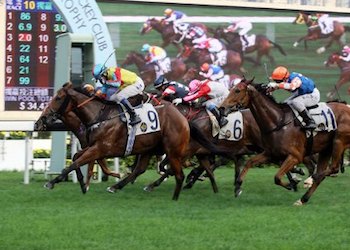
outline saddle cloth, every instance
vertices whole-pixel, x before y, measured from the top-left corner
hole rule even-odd
[[[246,43],[241,35],[240,39],[242,44],[242,51],[246,51],[244,50],[248,47],[254,46],[256,42],[256,35],[254,34],[250,35],[246,35],[247,41],[248,41],[248,45],[246,45]]]
[[[157,80],[160,76],[165,74],[171,71],[171,61],[169,57],[167,57],[163,59],[158,61],[159,67],[156,63],[154,67],[156,74],[156,78]]]
[[[153,105],[149,103],[146,103],[134,109],[137,115],[141,118],[141,122],[135,125],[136,129],[136,131],[135,136],[145,134],[151,133],[155,132],[160,131],[160,125],[158,113],[156,111]],[[129,112],[128,114],[125,110],[125,115],[126,115],[128,122],[130,118]],[[128,126],[128,128],[129,134],[131,129],[131,126]]]
[[[220,139],[232,141],[238,141],[242,139],[244,130],[242,113],[238,111],[230,113],[226,118],[228,121],[228,123],[220,129],[219,124],[215,117],[211,112],[207,110],[207,112],[210,118],[212,125],[212,136],[214,137],[218,135],[218,139]]]
[[[310,108],[308,108],[310,114],[316,123],[318,127],[314,130],[317,132],[326,131],[328,132],[333,131],[337,129],[337,125],[335,116],[332,110],[326,103],[322,102],[319,102],[317,106]],[[302,118],[299,113],[299,112],[290,106],[294,113],[297,119],[304,125],[305,125]]]

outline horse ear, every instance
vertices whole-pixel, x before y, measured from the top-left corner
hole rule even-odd
[[[255,75],[252,79],[247,81],[247,84],[252,84],[255,78]]]
[[[71,81],[66,82],[63,86],[63,88],[71,88],[73,85]]]

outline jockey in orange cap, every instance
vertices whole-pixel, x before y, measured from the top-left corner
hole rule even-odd
[[[108,67],[108,68],[101,64],[96,64],[93,69],[92,72],[94,79],[102,84],[102,89],[95,94],[101,98],[106,98],[107,94],[107,90],[110,88],[115,88],[116,92],[108,99],[123,104],[130,116],[130,125],[134,125],[141,122],[140,117],[135,113],[134,109],[128,100],[129,97],[135,96],[142,93],[145,87],[143,80],[134,73],[125,69],[118,67]]]
[[[279,66],[272,72],[271,78],[275,82],[271,82],[267,85],[273,90],[278,89],[284,89],[292,92],[291,96],[285,100],[285,102],[299,112],[304,121],[306,125],[304,127],[307,129],[316,129],[316,124],[306,108],[316,105],[320,100],[320,92],[316,87],[312,79],[306,77],[299,73],[293,72],[290,74],[287,68]]]

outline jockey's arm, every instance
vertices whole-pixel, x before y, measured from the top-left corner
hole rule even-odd
[[[202,72],[200,72],[200,76],[201,75],[206,78],[210,78],[214,73],[214,72],[212,68],[208,68],[210,69],[206,72],[208,73]]]
[[[235,32],[237,28],[235,25],[230,25],[223,31],[226,33],[231,32]]]
[[[193,93],[188,93],[190,94],[186,96],[182,99],[186,102],[192,101],[204,96],[205,96],[212,90],[207,86],[202,86],[200,90],[192,94]]]
[[[107,80],[105,85],[103,86],[107,85],[112,87],[119,88],[121,84],[120,81],[112,79],[113,80]]]
[[[339,56],[339,58],[347,62],[350,62],[350,53],[343,53],[343,55]]]
[[[299,77],[295,77],[290,83],[286,82],[283,82],[278,84],[278,88],[288,90],[293,91],[301,86],[302,82],[300,78]]]
[[[174,87],[172,86],[167,87],[163,92],[162,95],[164,97],[171,95],[175,95],[176,93],[176,91]]]

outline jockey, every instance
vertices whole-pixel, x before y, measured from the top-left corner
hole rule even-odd
[[[278,66],[272,73],[271,78],[275,82],[270,82],[268,86],[272,88],[273,90],[278,89],[284,89],[292,92],[293,94],[284,101],[298,111],[306,124],[305,127],[307,129],[316,129],[316,123],[310,115],[307,108],[315,105],[320,101],[320,94],[319,90],[315,86],[313,80],[300,74],[295,72],[289,73],[288,69],[282,66]]]
[[[173,25],[175,33],[177,33],[180,31],[184,32],[183,28],[184,29],[182,25],[184,23],[184,19],[187,17],[186,14],[180,11],[173,10],[169,8],[168,8],[164,10],[164,21],[168,22],[169,23],[173,23]]]
[[[109,98],[112,101],[123,104],[130,116],[130,125],[134,126],[135,125],[141,122],[140,117],[135,113],[134,109],[128,100],[128,98],[141,94],[145,87],[143,80],[133,72],[127,70],[119,67],[107,67],[101,64],[98,64],[93,67],[92,73],[95,80],[101,82],[102,86],[101,90],[96,92],[96,95],[101,98],[105,99],[109,88],[116,88],[116,92]]]
[[[320,26],[321,32],[321,33],[326,34],[328,34],[332,32],[333,30],[333,26],[332,28],[333,21],[329,18],[329,14],[319,13],[314,14],[316,15],[309,15],[309,17],[313,22],[318,24]],[[309,27],[312,28],[313,26]]]
[[[200,68],[201,69],[201,73],[200,71],[199,74],[208,79],[212,81],[219,81],[223,78],[225,74],[223,70],[220,66],[213,64],[204,63]]]
[[[142,52],[147,52],[147,54],[145,56],[146,61],[149,63],[155,63],[158,67],[159,70],[163,72],[161,73],[167,73],[167,69],[168,70],[164,62],[167,57],[167,55],[166,51],[162,48],[158,46],[152,46],[146,43],[145,45],[144,43],[141,49]]]
[[[223,44],[218,39],[209,37],[202,42],[193,46],[195,48],[204,49],[208,49],[209,52],[213,55],[215,59],[213,63],[215,64],[219,64],[218,61],[218,53],[220,53],[224,48]]]
[[[238,30],[238,33],[245,43],[243,46],[244,48],[248,46],[249,44],[247,37],[248,37],[248,32],[253,28],[252,23],[245,19],[238,19],[231,22],[231,24],[223,31],[226,32],[237,32]]]
[[[224,116],[222,112],[224,110],[218,108],[224,100],[229,94],[229,90],[222,84],[218,82],[207,80],[202,81],[195,79],[189,83],[190,93],[181,100],[188,102],[196,100],[203,97],[207,100],[202,103],[203,107],[204,106],[210,111],[211,111],[216,118],[219,123],[220,128],[221,127],[227,124],[228,120]],[[177,104],[179,103],[174,103]]]
[[[339,58],[346,62],[350,62],[350,47],[347,45],[345,45],[342,50],[341,53],[342,53],[340,57]]]
[[[178,98],[182,98],[186,96],[189,92],[189,88],[186,86],[182,84],[175,81],[169,81],[162,75],[156,79],[154,83],[154,88],[162,92],[162,98],[167,99],[165,100],[171,101],[175,100]]]
[[[199,44],[203,42],[207,39],[207,36],[205,32],[201,27],[192,25],[189,29],[186,37],[192,40],[192,42],[194,45]]]

